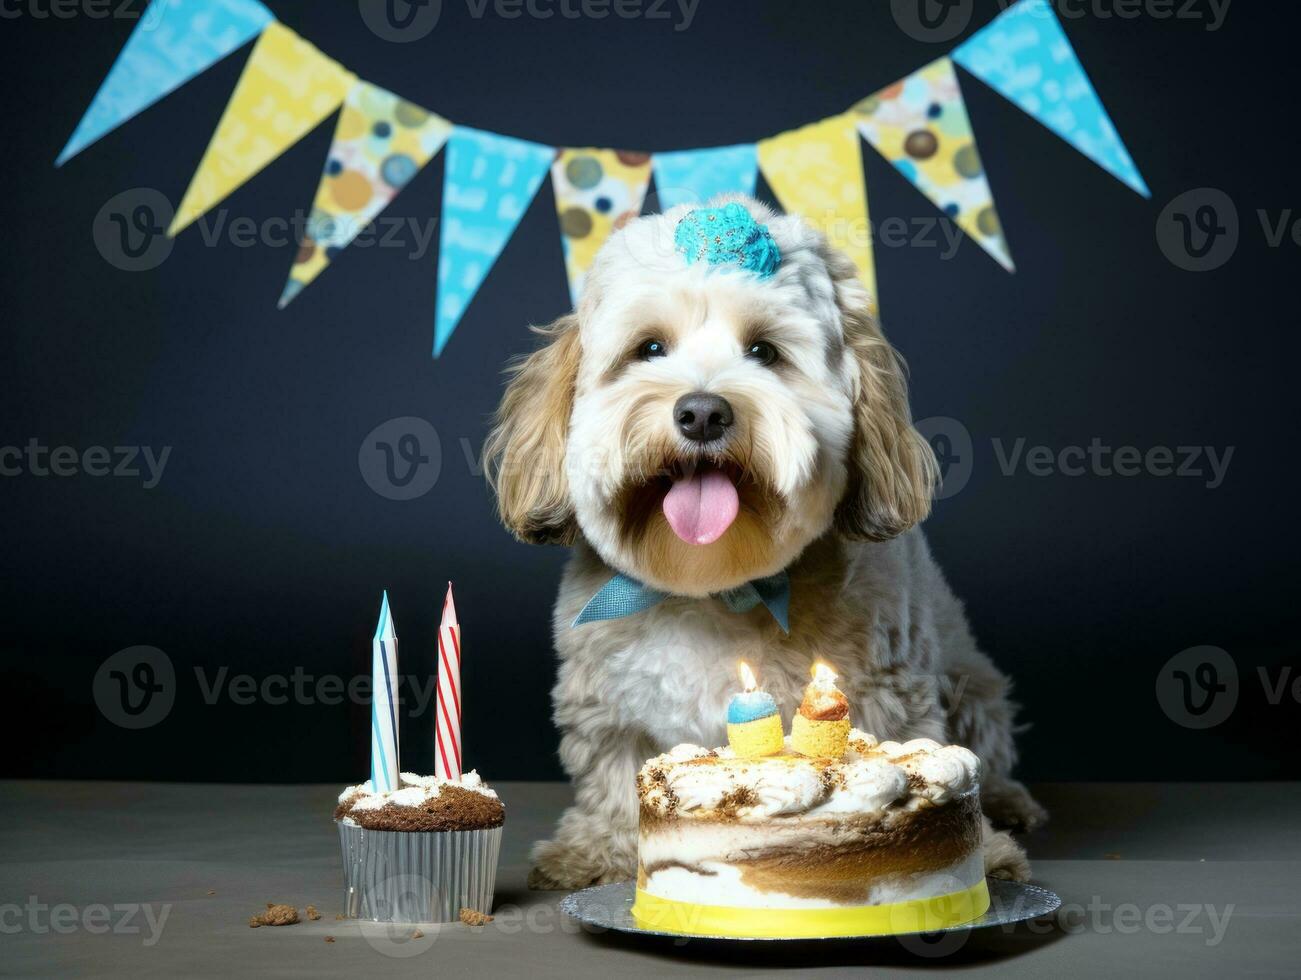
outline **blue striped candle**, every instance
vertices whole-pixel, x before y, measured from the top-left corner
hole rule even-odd
[[[397,711],[397,639],[386,590],[373,640],[372,677],[372,715],[371,784],[374,792],[396,791],[400,786],[399,767],[399,745]]]

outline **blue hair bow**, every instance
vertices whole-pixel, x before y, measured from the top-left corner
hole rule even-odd
[[[687,213],[679,222],[675,231],[675,248],[690,265],[702,260],[710,265],[733,264],[763,279],[771,277],[780,266],[781,254],[767,227],[757,222],[743,205],[733,202],[718,208],[698,208]]]

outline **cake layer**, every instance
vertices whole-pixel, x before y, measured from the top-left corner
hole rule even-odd
[[[868,905],[945,895],[969,887],[983,878],[978,796],[971,794],[953,802],[894,813],[821,818],[779,817],[760,821],[680,820],[642,823],[639,845],[638,887],[658,897],[702,904],[760,908],[809,908]]]

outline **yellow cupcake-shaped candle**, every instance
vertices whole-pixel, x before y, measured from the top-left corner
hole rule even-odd
[[[793,721],[791,740],[791,748],[808,757],[839,759],[846,750],[850,728],[848,699],[835,686],[836,675],[826,664],[818,663],[813,666],[813,681],[806,687],[803,699]]]
[[[773,755],[783,750],[783,730],[775,699],[768,693],[758,689],[757,680],[748,665],[742,661],[738,663],[744,690],[730,698],[727,715],[727,728],[729,744],[737,756],[749,758]]]

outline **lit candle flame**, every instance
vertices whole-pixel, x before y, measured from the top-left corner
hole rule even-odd
[[[820,688],[827,689],[833,689],[837,676],[829,666],[820,662],[813,665],[812,672],[813,684]]]
[[[744,691],[748,693],[756,690],[758,686],[756,677],[750,667],[743,661],[739,661],[738,665]]]

